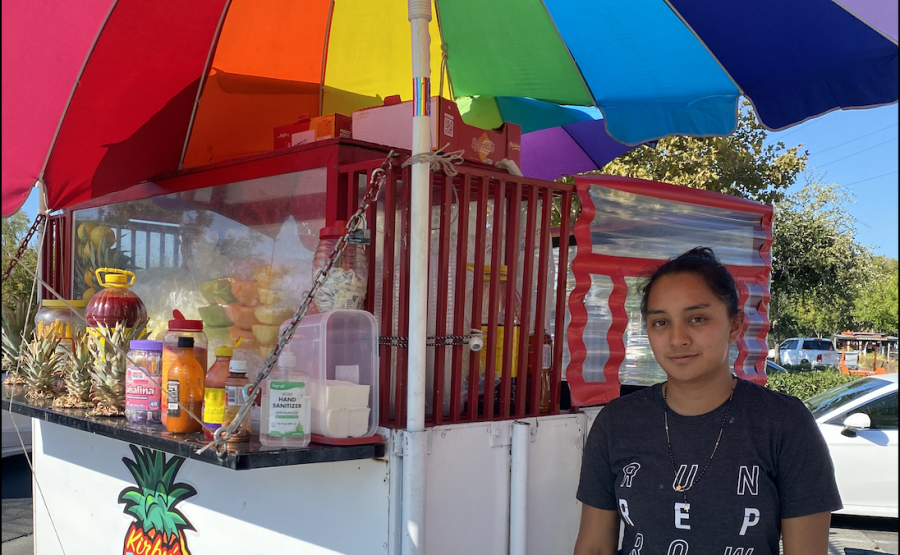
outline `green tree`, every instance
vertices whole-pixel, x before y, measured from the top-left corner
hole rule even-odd
[[[863,283],[859,286],[853,309],[853,315],[860,330],[892,334],[898,334],[898,275],[898,260],[883,256],[873,256],[866,266],[866,275]]]
[[[677,136],[660,139],[655,146],[641,146],[619,157],[602,168],[598,173],[626,176],[665,182],[747,198],[768,204],[782,200],[785,191],[805,168],[808,152],[799,150],[803,145],[787,148],[784,143],[766,144],[767,132],[761,125],[748,101],[743,101],[736,130],[728,137],[700,138]]]
[[[829,336],[833,333],[853,327],[853,306],[858,287],[865,277],[864,267],[869,252],[855,241],[855,221],[846,208],[853,201],[850,193],[839,185],[820,182],[811,176],[810,182],[801,190],[776,203],[774,218],[773,269],[771,279],[771,300],[769,310],[773,338],[777,344],[781,339],[796,335]]]
[[[35,271],[37,264],[37,253],[34,247],[35,239],[33,236],[31,243],[21,258],[18,265],[10,276],[2,285],[2,296],[4,305],[12,308],[14,299],[23,297],[26,301],[30,296],[33,284],[32,278],[21,265]],[[0,271],[5,271],[9,264],[12,257],[6,254],[14,255],[30,227],[29,218],[20,210],[7,218],[2,218],[2,239],[3,251]]]

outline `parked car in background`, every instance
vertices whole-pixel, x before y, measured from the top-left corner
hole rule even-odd
[[[14,414],[6,410],[0,410],[2,418],[2,457],[21,454],[31,451],[32,440],[31,425],[31,418],[20,414]]]
[[[21,454],[27,452],[31,452],[32,441],[31,422],[31,418],[20,414],[14,414],[6,410],[0,410],[0,417],[2,417],[2,457]],[[7,378],[7,374],[2,374],[3,381]]]
[[[836,479],[844,507],[838,513],[855,515],[898,518],[898,373],[865,377],[849,382],[803,401],[813,414],[827,444],[834,464]]]
[[[766,374],[779,373],[785,373],[788,371],[780,365],[773,362],[774,361],[766,360]]]
[[[792,338],[783,341],[779,347],[780,363],[796,365],[807,362],[814,366],[830,366],[839,367],[841,359],[841,353],[837,351],[831,339],[813,338]],[[770,357],[774,357],[774,348],[770,353]]]

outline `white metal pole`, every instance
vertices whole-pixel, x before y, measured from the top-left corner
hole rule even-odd
[[[429,164],[419,162],[411,167],[410,245],[409,338],[407,415],[407,428],[404,436],[403,489],[402,497],[403,533],[402,554],[407,555],[419,555],[424,553],[425,522],[425,458],[427,454],[427,437],[425,429],[425,386],[428,261],[430,209],[429,204]],[[432,18],[430,0],[408,0],[408,16],[411,26],[413,93],[413,155],[431,152],[430,113],[430,44],[429,25]]]
[[[530,439],[530,423],[522,421],[515,421],[512,428],[511,451],[510,502],[509,555],[526,555],[527,535],[527,493],[528,471],[528,459]]]

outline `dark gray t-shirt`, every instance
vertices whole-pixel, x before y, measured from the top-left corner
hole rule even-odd
[[[698,480],[710,456],[723,421],[727,402],[709,413],[687,417],[669,411],[669,429],[677,479],[667,449],[661,383],[612,401],[598,415],[586,443],[577,499],[599,509],[617,510],[624,524],[623,555],[778,555],[781,519],[837,510],[842,507],[827,446],[809,410],[797,399],[742,380],[737,385],[719,447],[704,476]],[[683,493],[673,490],[677,484],[691,488],[686,492],[690,510],[685,510]]]

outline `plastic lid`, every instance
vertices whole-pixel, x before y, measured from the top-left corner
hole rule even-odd
[[[247,366],[246,361],[242,360],[231,360],[229,366],[229,372],[236,373],[247,373]]]
[[[163,341],[155,340],[132,340],[130,343],[130,348],[133,350],[137,350],[154,351],[161,352],[163,349]]]
[[[194,340],[192,337],[182,336],[178,338],[178,348],[194,348]]]
[[[220,356],[229,357],[233,356],[233,347],[217,347],[214,351],[215,356],[218,357]]]
[[[294,354],[290,352],[282,352],[278,360],[278,366],[284,368],[296,368],[296,358]]]
[[[184,319],[183,315],[180,311],[176,309],[173,312],[174,319],[168,321],[168,330],[195,331],[203,331],[203,324],[202,320],[192,320]]]
[[[336,220],[332,225],[321,228],[319,235],[319,239],[335,239],[339,238],[345,234],[347,222],[342,220]]]
[[[123,286],[127,285],[128,280],[128,276],[120,274],[109,274],[104,278],[104,283],[108,285],[118,285]]]
[[[68,300],[64,301],[62,300],[46,299],[41,301],[42,307],[53,308],[68,308],[66,304],[67,303],[75,308],[83,308],[87,306],[87,301],[81,300]]]

